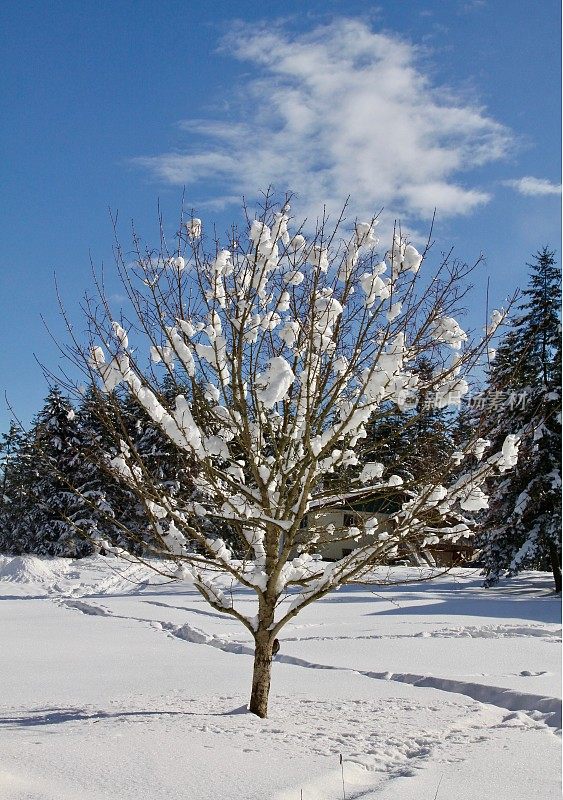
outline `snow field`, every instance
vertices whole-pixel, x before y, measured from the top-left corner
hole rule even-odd
[[[274,672],[270,718],[262,721],[246,712],[251,672],[250,643],[245,629],[209,608],[191,588],[179,583],[166,583],[143,567],[100,558],[80,560],[26,558],[0,558],[0,588],[3,641],[0,663],[3,707],[0,722],[0,797],[9,800],[139,800],[235,798],[290,800],[328,800],[342,796],[339,756],[343,754],[346,796],[403,800],[433,796],[440,781],[439,798],[558,798],[559,739],[555,736],[560,632],[558,600],[550,595],[547,575],[528,574],[497,590],[482,591],[476,574],[461,570],[434,583],[389,587],[348,587],[308,608],[283,630]]]

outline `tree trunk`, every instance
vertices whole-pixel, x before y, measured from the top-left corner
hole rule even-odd
[[[560,559],[557,547],[554,542],[549,541],[549,549],[551,564],[555,585],[556,592],[561,593],[562,589],[562,572]]]
[[[273,640],[268,630],[258,630],[255,636],[255,649],[251,699],[250,700],[249,710],[261,718],[266,718],[267,715],[271,676],[272,660],[272,652]]]

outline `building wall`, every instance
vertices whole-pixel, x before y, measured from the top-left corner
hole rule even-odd
[[[375,518],[378,520],[377,534],[362,536],[358,539],[339,539],[333,542],[319,544],[317,552],[327,561],[336,561],[358,547],[374,544],[378,533],[385,532],[391,533],[394,527],[389,514],[361,512],[339,509],[327,509],[316,512],[310,512],[307,516],[307,527],[321,528],[320,534],[322,538],[322,530],[332,524],[335,528],[335,537],[339,537],[337,531],[345,527],[345,516],[350,514],[363,519]],[[465,542],[458,544],[443,543],[437,546],[430,546],[427,550],[426,557],[410,549],[400,548],[399,556],[407,559],[414,565],[418,564],[423,565],[432,564],[447,567],[467,562],[471,559],[473,552],[472,544]]]
[[[307,520],[309,528],[326,528],[332,524],[336,528],[335,537],[339,536],[337,531],[344,527],[345,516],[352,513],[357,517],[366,519],[375,517],[378,521],[377,533],[392,531],[392,524],[389,515],[375,513],[353,512],[335,509],[316,512],[309,512]],[[318,551],[325,560],[338,560],[357,547],[373,544],[376,539],[376,535],[369,535],[354,539],[340,539],[336,541],[319,545]]]

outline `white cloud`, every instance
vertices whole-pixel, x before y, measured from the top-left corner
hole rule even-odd
[[[555,195],[560,195],[562,189],[561,184],[557,184],[545,179],[541,179],[530,176],[526,176],[519,179],[505,181],[504,185],[511,187],[521,194],[528,196]]]
[[[290,190],[297,194],[301,210],[311,218],[324,204],[334,213],[351,194],[354,213],[365,216],[384,205],[390,214],[427,219],[436,205],[439,216],[465,214],[491,199],[484,190],[464,184],[463,173],[504,156],[512,140],[509,131],[477,106],[434,84],[424,73],[418,48],[393,34],[375,33],[358,20],[343,19],[295,37],[280,27],[238,27],[222,48],[229,54],[253,65],[257,72],[241,90],[242,100],[234,121],[190,120],[181,125],[188,134],[187,151],[134,159],[162,180],[187,186],[191,195],[204,188],[222,186],[226,202],[240,194],[252,197],[272,183],[279,192]]]

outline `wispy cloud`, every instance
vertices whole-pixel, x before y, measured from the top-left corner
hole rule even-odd
[[[224,198],[215,198],[216,205],[244,193],[251,197],[272,183],[278,191],[294,191],[305,214],[317,214],[324,202],[332,212],[351,194],[355,213],[368,215],[381,206],[404,217],[427,218],[437,206],[440,216],[466,214],[490,199],[488,192],[462,179],[473,168],[502,158],[511,144],[511,133],[480,107],[463,99],[450,89],[436,85],[424,72],[419,48],[393,34],[376,33],[359,20],[343,19],[303,34],[293,36],[281,26],[260,27],[240,25],[223,46],[223,52],[252,65],[256,71],[237,94],[235,121],[189,120],[182,123],[187,136],[186,150],[134,159],[137,163],[169,183],[187,185],[191,197],[204,185],[223,188]]]
[[[519,179],[505,181],[504,185],[508,186],[514,189],[522,195],[531,196],[560,195],[562,190],[561,184],[554,183],[546,179],[542,179],[530,176],[526,176]]]
[[[485,8],[487,5],[487,0],[466,0],[466,2],[462,3],[462,12],[466,13],[470,13]]]

